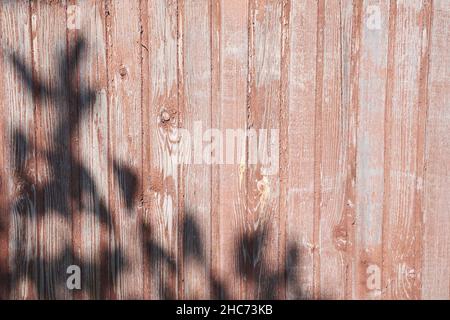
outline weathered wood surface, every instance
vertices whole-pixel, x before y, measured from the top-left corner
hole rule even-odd
[[[450,3],[446,0],[131,0],[83,0],[37,1],[0,1],[0,299],[206,299],[210,298],[349,299],[450,299],[450,197],[449,146],[450,122]],[[266,131],[258,141],[268,140],[278,157],[276,172],[268,172],[267,163],[254,163],[252,131],[278,129],[276,138]],[[68,290],[66,268],[74,264],[81,267],[81,290]],[[244,133],[244,143],[228,151],[226,130],[237,136]],[[200,129],[201,150],[194,137]],[[215,148],[219,143],[225,146],[223,154]]]

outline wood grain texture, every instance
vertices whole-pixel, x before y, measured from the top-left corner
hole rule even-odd
[[[287,197],[287,246],[288,250],[287,271],[292,279],[288,277],[287,291],[289,299],[309,299],[313,298],[314,276],[313,254],[315,246],[313,233],[314,229],[314,177],[314,141],[315,110],[313,107],[315,102],[316,76],[317,22],[317,15],[307,13],[312,12],[317,13],[317,1],[295,1],[291,3],[290,18],[290,53],[288,82],[289,86],[288,128],[287,154],[288,158]]]
[[[390,8],[396,12],[390,21],[392,25],[393,48],[390,59],[392,64],[388,74],[392,80],[389,90],[389,105],[386,111],[386,125],[390,126],[386,140],[385,179],[385,228],[383,232],[384,289],[386,290],[384,297],[394,299],[420,299],[421,277],[421,244],[419,236],[422,232],[421,197],[423,182],[423,152],[424,134],[422,126],[425,120],[426,106],[421,99],[422,89],[426,77],[421,77],[421,70],[427,62],[420,57],[428,55],[428,42],[427,38],[429,25],[430,6],[429,2],[415,1],[398,1]]]
[[[113,287],[113,296],[122,299],[137,299],[143,297],[143,265],[142,234],[141,222],[142,218],[142,186],[141,182],[142,164],[142,112],[141,87],[142,83],[141,72],[141,36],[140,7],[138,2],[110,1],[105,5],[108,13],[107,24],[107,46],[108,90],[109,160],[110,172],[109,203],[113,224],[113,228],[110,240],[111,254],[111,271],[115,281]]]
[[[179,73],[179,26],[178,15],[179,9],[177,1],[144,1],[143,15],[144,63],[143,67],[144,85],[144,124],[145,128],[144,133],[144,159],[145,173],[143,182],[145,211],[144,221],[145,243],[144,241],[145,265],[144,273],[145,285],[144,290],[145,298],[177,298],[179,291],[179,214],[179,169],[177,163],[179,158],[178,139],[178,129],[180,120],[179,105]]]
[[[33,50],[32,71],[36,76],[34,84],[37,96],[36,107],[36,141],[35,148],[40,151],[37,159],[38,235],[38,292],[39,298],[52,299],[68,299],[72,298],[72,293],[66,289],[66,268],[72,263],[72,244],[71,197],[72,188],[77,186],[70,183],[71,171],[70,144],[70,139],[72,128],[69,124],[71,101],[69,81],[69,51],[67,47],[66,28],[66,2],[54,3],[32,2],[31,6],[32,36]]]
[[[0,123],[1,134],[0,132],[0,145],[1,149],[0,164],[0,242],[0,268],[0,279],[1,283],[0,294],[0,299],[6,299],[9,297],[10,287],[10,278],[8,258],[9,258],[9,216],[10,216],[8,207],[9,193],[7,192],[8,184],[7,158],[6,158],[8,146],[8,141],[6,128],[7,128],[6,122],[3,119]],[[3,43],[1,43],[1,47],[2,51],[1,56],[2,69],[5,69],[4,65],[5,57]],[[0,79],[0,92],[3,96],[5,94],[4,81],[2,76]],[[2,102],[0,105],[3,112],[6,110],[6,105]],[[0,9],[0,14],[4,14],[6,9],[4,5]],[[5,26],[0,23],[0,32],[3,32]]]
[[[236,129],[236,135],[226,142],[234,142],[233,155],[228,155],[231,161],[225,159],[225,165],[215,167],[214,181],[216,196],[213,201],[216,219],[216,227],[213,231],[213,240],[215,240],[213,262],[220,281],[215,280],[220,287],[216,287],[216,295],[221,298],[245,298],[245,279],[239,272],[242,260],[239,251],[239,237],[244,233],[244,225],[243,218],[246,213],[246,165],[245,151],[246,146],[239,143],[239,137],[245,136],[247,120],[247,85],[248,63],[248,30],[249,26],[248,13],[249,1],[231,1],[219,0],[213,2],[212,13],[212,64],[213,78],[217,91],[213,89],[212,109],[214,124],[223,132],[229,129]]]
[[[356,185],[357,193],[356,198],[358,203],[353,203],[356,208],[355,252],[356,256],[355,274],[357,286],[353,297],[360,299],[375,299],[381,297],[381,288],[378,283],[371,283],[371,286],[367,286],[367,279],[372,270],[382,270],[382,235],[383,213],[384,177],[384,143],[385,109],[387,66],[388,33],[389,15],[389,3],[384,1],[365,1],[362,7],[362,13],[365,18],[372,13],[370,8],[378,8],[381,19],[379,28],[369,24],[367,19],[360,21],[361,36],[359,54],[358,78],[354,79],[356,86],[354,94],[358,100],[357,150],[356,161],[357,168]]]
[[[240,246],[243,253],[243,271],[247,281],[246,286],[246,298],[251,299],[275,298],[281,295],[279,285],[284,282],[283,273],[280,269],[278,254],[285,247],[280,245],[278,235],[280,231],[279,199],[280,189],[279,174],[273,175],[268,172],[264,159],[260,157],[255,165],[251,160],[255,153],[255,147],[249,135],[247,142],[248,148],[247,152],[246,193],[247,200],[245,216],[240,218],[244,221],[244,232]],[[249,24],[249,76],[248,99],[248,115],[247,130],[254,130],[258,136],[258,147],[267,141],[269,145],[274,136],[270,129],[279,130],[280,110],[282,22],[282,1],[250,1]]]
[[[345,280],[344,297],[348,299],[353,297],[353,284],[358,281],[355,276],[356,244],[356,220],[357,188],[356,184],[357,176],[357,166],[359,162],[357,160],[358,142],[357,144],[358,132],[357,127],[359,119],[360,109],[360,99],[358,94],[359,80],[359,69],[361,62],[360,55],[361,39],[361,35],[363,23],[363,3],[357,1],[345,2],[341,2],[341,24],[342,28],[341,39],[341,84],[342,88],[341,97],[341,101],[343,113],[342,118],[346,120],[343,123],[343,129],[345,133],[343,137],[346,149],[344,179],[345,188],[343,210],[341,220],[334,233],[336,243],[338,243],[343,255],[343,262],[345,266]]]
[[[450,100],[448,90],[450,82],[449,74],[450,60],[448,53],[443,55],[449,48],[449,30],[448,25],[450,17],[450,7],[447,1],[434,1],[432,8],[432,22],[430,50],[430,64],[428,76],[428,111],[426,141],[426,163],[423,210],[424,217],[422,278],[422,299],[450,299],[450,282],[449,278],[450,260],[450,241],[448,233],[450,218],[450,204],[448,198],[444,194],[450,182],[449,177],[448,157],[450,149],[445,137],[449,131],[448,113]]]
[[[105,295],[105,285],[102,289],[102,279],[108,271],[102,263],[102,259],[108,250],[108,234],[110,222],[107,216],[108,211],[108,143],[108,123],[106,49],[106,29],[104,11],[105,5],[104,1],[94,0],[92,1],[78,1],[72,4],[78,10],[80,29],[73,29],[75,41],[85,41],[86,50],[82,53],[84,59],[78,70],[79,76],[78,100],[79,108],[78,120],[79,124],[78,135],[79,142],[78,161],[78,170],[80,177],[80,216],[78,221],[74,223],[74,228],[79,234],[77,239],[80,243],[74,244],[75,256],[78,262],[82,264],[82,282],[90,284],[79,298],[92,299],[98,299]]]
[[[183,188],[180,208],[183,213],[180,225],[182,231],[183,265],[183,291],[180,296],[186,299],[205,299],[210,297],[211,261],[211,243],[210,239],[211,221],[211,166],[196,164],[196,149],[194,145],[194,163],[182,167],[182,184]],[[182,47],[183,100],[181,109],[182,119],[180,126],[190,132],[194,132],[199,124],[205,129],[212,128],[211,97],[211,7],[209,1],[184,1],[181,7],[182,38],[183,42]],[[214,128],[210,131],[204,133],[202,138],[204,147],[202,155],[205,162],[212,165],[219,156],[219,151],[214,146],[220,142],[221,137],[217,135],[217,129]]]
[[[450,240],[448,235],[450,204],[445,193],[450,186],[448,164],[450,149],[446,140],[449,133],[449,38],[450,4],[444,0],[130,0],[89,0],[33,1],[0,1],[0,191],[0,299],[406,299],[450,299]],[[68,290],[66,267],[74,264],[81,267],[81,290]]]
[[[33,147],[35,139],[33,96],[31,90],[24,90],[26,86],[16,86],[21,76],[20,72],[16,70],[11,62],[14,55],[21,59],[29,61],[31,57],[31,45],[30,6],[25,0],[15,4],[10,3],[3,6],[0,12],[1,30],[3,35],[1,43],[2,53],[2,90],[3,95],[1,111],[7,116],[2,119],[2,161],[1,168],[2,202],[0,210],[2,214],[0,225],[2,234],[0,247],[2,251],[1,282],[6,285],[9,281],[9,291],[0,290],[5,298],[19,299],[36,298],[36,262],[37,218],[35,190],[34,186],[36,179],[35,173],[36,157]]]
[[[341,59],[340,55],[341,47],[340,12],[339,2],[327,2],[323,6],[323,57],[322,81],[322,88],[317,94],[321,95],[320,103],[316,105],[318,114],[316,130],[322,131],[316,137],[316,146],[320,151],[316,158],[320,163],[318,170],[320,174],[318,181],[320,192],[318,231],[317,235],[320,266],[320,277],[317,281],[318,287],[317,298],[340,299],[345,298],[345,279],[346,275],[345,256],[345,251],[347,243],[347,232],[343,215],[345,203],[345,194],[346,172],[348,165],[347,149],[348,141],[348,115],[345,108],[342,104],[341,92],[342,88],[341,67]]]

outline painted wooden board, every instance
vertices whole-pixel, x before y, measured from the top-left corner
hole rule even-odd
[[[313,107],[315,103],[316,75],[317,23],[317,14],[308,14],[308,12],[318,12],[317,1],[291,2],[289,26],[289,36],[290,40],[288,85],[289,91],[287,146],[288,163],[287,168],[287,215],[286,219],[287,247],[287,299],[311,299],[314,295],[314,263],[313,259],[315,247],[314,236],[314,161],[315,139],[314,135],[315,111]]]
[[[78,131],[78,150],[76,170],[79,175],[79,192],[78,219],[74,221],[73,231],[78,235],[74,238],[75,261],[81,264],[82,274],[82,282],[90,285],[76,298],[95,299],[107,296],[109,285],[101,279],[108,279],[108,270],[103,258],[108,255],[108,233],[110,229],[108,194],[108,139],[108,122],[106,52],[106,28],[104,10],[104,1],[95,0],[72,2],[68,7],[68,33],[73,44],[84,43],[81,53],[82,61],[78,68],[78,112],[76,120],[79,124]]]
[[[361,13],[363,17],[360,21],[360,36],[358,78],[353,80],[356,84],[356,92],[353,93],[358,102],[357,155],[355,160],[357,168],[356,185],[356,215],[355,219],[356,223],[354,250],[356,261],[354,268],[356,287],[353,297],[360,299],[379,299],[382,293],[381,282],[381,275],[377,275],[382,269],[382,242],[384,179],[384,142],[385,112],[387,65],[388,35],[389,27],[389,3],[382,1],[365,1],[361,9]]]
[[[346,276],[345,253],[347,246],[347,229],[345,223],[345,198],[347,171],[349,158],[347,152],[349,115],[347,111],[348,106],[342,106],[341,47],[340,11],[339,2],[327,2],[319,4],[319,40],[317,64],[320,64],[317,80],[315,141],[316,147],[315,167],[316,175],[316,192],[320,192],[315,204],[315,208],[317,217],[316,236],[319,254],[317,267],[320,274],[316,282],[315,293],[317,298],[336,299],[343,299],[345,295],[345,282]]]
[[[223,132],[229,129],[236,129],[235,134],[228,142],[234,143],[233,154],[228,155],[229,159],[224,160],[227,165],[215,166],[213,177],[215,183],[212,203],[215,220],[213,223],[214,227],[212,231],[213,249],[213,265],[215,269],[214,279],[215,295],[220,298],[245,298],[245,279],[238,271],[241,265],[241,252],[237,252],[239,238],[244,232],[243,218],[246,213],[246,206],[245,145],[240,144],[238,139],[244,135],[244,142],[247,122],[248,29],[249,25],[248,15],[249,1],[234,1],[219,0],[213,2],[212,11],[212,66],[213,84],[218,88],[212,91],[212,110],[214,125]]]
[[[181,262],[179,258],[179,219],[181,212],[178,208],[179,204],[180,175],[177,163],[179,158],[177,141],[179,137],[177,130],[180,121],[179,110],[179,77],[180,60],[179,51],[179,26],[178,15],[179,9],[177,1],[164,1],[147,1],[143,3],[142,12],[143,29],[142,40],[143,52],[143,103],[144,128],[143,133],[144,143],[147,147],[143,149],[144,155],[144,172],[143,179],[144,201],[144,217],[143,224],[144,241],[143,245],[144,255],[144,297],[153,299],[176,298],[179,292],[179,267]]]
[[[205,299],[210,297],[211,261],[211,197],[212,191],[211,178],[212,164],[219,160],[219,151],[215,146],[219,145],[221,137],[217,135],[218,131],[202,131],[212,128],[211,95],[211,5],[210,1],[183,1],[180,7],[180,24],[179,29],[182,35],[182,42],[181,47],[183,84],[181,97],[182,101],[180,109],[181,119],[180,127],[192,133],[201,128],[203,137],[202,150],[198,150],[195,144],[193,148],[193,162],[179,167],[182,174],[182,191],[180,207],[182,211],[181,220],[179,226],[181,232],[183,268],[182,285],[180,297],[187,299]],[[201,155],[203,160],[200,164],[196,164],[197,152],[202,151]]]
[[[450,218],[450,206],[449,199],[445,194],[449,184],[449,171],[448,160],[450,147],[445,137],[449,131],[448,113],[450,102],[448,89],[450,84],[449,72],[450,66],[450,59],[448,54],[443,54],[449,51],[449,38],[450,4],[445,1],[434,1],[432,5],[432,23],[430,39],[430,55],[428,79],[428,109],[426,139],[426,150],[423,210],[424,214],[423,218],[424,230],[422,235],[423,243],[422,288],[422,298],[448,300],[450,296],[450,282],[449,278],[450,260],[450,241],[448,233]]]
[[[428,49],[428,33],[430,14],[430,3],[425,1],[399,1],[391,6],[390,27],[389,69],[387,74],[390,78],[387,90],[386,121],[385,162],[384,216],[383,237],[383,297],[390,299],[417,299],[421,297],[421,261],[422,253],[420,235],[423,231],[423,225],[421,204],[422,200],[424,159],[423,149],[424,143],[424,124],[426,120],[426,101],[423,96],[426,85],[426,76],[422,72],[427,69]]]
[[[21,72],[15,67],[14,60],[29,62],[32,56],[30,5],[26,0],[15,3],[5,4],[0,12],[0,28],[3,35],[1,43],[3,75],[1,89],[2,93],[1,106],[3,117],[1,126],[2,148],[1,181],[1,189],[2,199],[0,207],[1,215],[0,221],[1,237],[1,280],[2,286],[0,290],[2,298],[21,299],[28,299],[37,298],[37,230],[36,185],[36,153],[34,149],[35,139],[35,116],[32,91],[21,81]]]
[[[71,74],[74,70],[75,65],[69,63],[75,59],[70,55],[72,51],[67,47],[66,34],[66,2],[54,3],[32,2],[31,9],[33,56],[27,65],[32,67],[31,71],[35,76],[33,85],[36,92],[35,108],[36,112],[36,140],[35,147],[38,151],[37,162],[37,179],[38,253],[38,297],[48,299],[67,299],[72,297],[72,292],[66,289],[66,269],[72,262],[72,212],[71,203],[72,192],[77,186],[71,183],[71,165],[72,155],[70,147],[71,136],[76,128],[71,125],[70,110],[76,107],[73,101],[73,87],[70,81]]]
[[[247,299],[267,299],[280,297],[282,288],[278,287],[284,283],[284,276],[279,264],[279,254],[283,255],[284,246],[280,245],[278,234],[285,231],[280,225],[279,204],[280,184],[278,158],[275,164],[275,174],[272,169],[273,162],[264,163],[268,155],[275,162],[273,155],[265,153],[273,151],[270,147],[274,138],[277,148],[279,144],[279,132],[281,85],[282,1],[250,1],[249,24],[249,51],[248,116],[247,128],[250,132],[247,141],[247,151],[246,192],[247,200],[245,216],[240,218],[244,221],[244,232],[240,246],[242,253],[242,267],[246,280]],[[253,135],[257,135],[258,139],[252,139]],[[276,158],[280,157],[276,149]],[[257,140],[257,153],[255,140]],[[277,129],[277,133],[272,132]]]
[[[140,7],[138,2],[108,1],[106,5],[107,61],[108,97],[108,113],[109,173],[109,208],[112,222],[112,231],[110,235],[110,270],[113,281],[112,288],[112,296],[120,299],[138,299],[143,297],[143,273],[142,224],[142,159],[142,77],[141,62],[142,58]]]
[[[19,1],[0,2],[0,162],[0,299],[185,299],[233,298],[240,299],[450,299],[449,203],[445,192],[450,186],[448,167],[448,90],[450,5],[444,0],[366,0],[362,1],[304,0],[105,0]],[[67,268],[73,264],[81,268],[81,290],[67,288]]]

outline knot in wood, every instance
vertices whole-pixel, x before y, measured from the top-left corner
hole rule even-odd
[[[169,112],[165,110],[164,109],[161,113],[161,120],[162,122],[166,122],[170,120],[171,117],[170,116]]]
[[[125,66],[121,66],[120,70],[119,68],[119,73],[121,77],[121,78],[125,78],[128,72],[126,67]]]

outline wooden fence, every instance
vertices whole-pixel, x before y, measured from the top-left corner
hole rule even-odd
[[[341,0],[131,0],[104,0],[18,1],[2,0],[0,6],[0,113],[0,297],[4,299],[164,299],[168,298],[405,299],[450,299],[450,101],[450,2],[446,0]],[[279,137],[270,144],[279,148],[277,174],[268,174],[260,164],[250,164],[248,137],[242,160],[227,164],[177,163],[180,148],[177,127],[192,133],[199,122],[206,129],[231,130],[276,129]],[[81,289],[69,290],[66,284],[70,264],[81,268]]]

